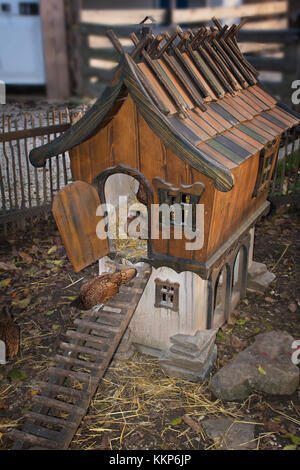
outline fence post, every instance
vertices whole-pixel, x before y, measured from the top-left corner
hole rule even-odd
[[[288,12],[289,28],[295,28],[300,30],[300,0],[288,0]],[[294,76],[294,80],[300,80],[300,41],[299,39],[295,49],[293,45],[290,49],[290,55],[292,55],[291,59],[296,63],[296,76]],[[293,104],[292,106],[296,111],[300,112],[300,104]],[[292,88],[291,93],[292,95]]]
[[[40,0],[41,20],[46,73],[47,89],[47,96],[51,99],[64,99],[70,97],[70,81],[68,63],[65,16],[64,0]]]

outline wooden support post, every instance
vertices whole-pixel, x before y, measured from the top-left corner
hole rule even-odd
[[[287,60],[292,60],[296,65],[296,74],[292,77],[287,77],[291,80],[290,87],[292,84],[292,80],[300,80],[300,43],[298,39],[298,43],[289,47],[290,46],[286,46],[285,56]],[[300,29],[300,0],[289,0],[288,12],[289,18],[289,28],[295,28]],[[300,112],[300,104],[296,104],[292,103],[292,107],[297,111]],[[291,87],[290,92],[291,97],[293,90]],[[291,102],[286,104],[291,105]]]
[[[67,99],[70,95],[70,83],[67,48],[66,28],[64,2],[63,0],[40,0],[42,30],[46,73],[47,89],[47,95],[49,99]]]
[[[176,4],[176,0],[169,0],[169,22],[170,24],[174,24],[175,22],[175,16]]]

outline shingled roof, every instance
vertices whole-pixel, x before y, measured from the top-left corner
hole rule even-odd
[[[113,80],[88,113],[61,136],[50,143],[33,150],[30,155],[30,161],[35,166],[44,166],[46,158],[62,153],[83,142],[107,125],[121,107],[129,92],[147,123],[166,145],[188,164],[214,180],[217,188],[222,191],[229,191],[234,185],[232,171],[264,146],[269,141],[288,129],[299,124],[297,115],[283,107],[261,87],[257,80],[258,73],[245,58],[239,49],[236,38],[240,26],[222,27],[218,20],[214,19],[214,26],[183,32],[178,26],[173,34],[166,33],[154,35],[150,26],[143,26],[139,32],[130,35],[135,47],[130,55],[125,53],[120,42],[111,30],[108,35],[121,56],[120,63]]]

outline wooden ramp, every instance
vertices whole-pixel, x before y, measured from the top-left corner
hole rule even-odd
[[[120,292],[97,312],[93,310],[88,311],[82,319],[76,319],[74,323],[77,329],[67,331],[68,342],[61,342],[60,349],[65,352],[55,356],[56,367],[49,367],[49,377],[47,382],[40,383],[41,393],[32,397],[35,405],[32,411],[27,411],[25,417],[27,418],[22,430],[12,430],[11,435],[15,441],[13,450],[38,449],[67,449],[82,419],[86,414],[91,400],[97,389],[100,379],[103,377],[138,304],[151,273],[151,267],[137,267],[137,276],[131,281],[120,288]]]

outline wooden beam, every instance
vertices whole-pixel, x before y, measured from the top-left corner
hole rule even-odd
[[[67,49],[67,43],[65,19],[64,0],[40,0],[41,19],[46,73],[47,89],[47,95],[49,99],[67,99],[70,95],[70,82]]]
[[[213,16],[222,19],[241,17],[247,17],[272,16],[280,14],[286,14],[288,7],[288,1],[279,1],[261,2],[233,7],[214,7],[175,9],[173,20],[175,24],[205,22],[210,21]],[[169,10],[165,9],[133,9],[115,10],[111,9],[109,10],[83,10],[82,15],[82,21],[87,22],[94,22],[101,21],[101,24],[133,25],[138,23],[143,20],[146,16],[151,16],[159,23],[166,22]]]
[[[263,44],[272,43],[278,43],[293,44],[299,40],[300,36],[300,29],[294,28],[289,29],[273,30],[243,30],[238,33],[238,42],[246,42],[265,43]]]

